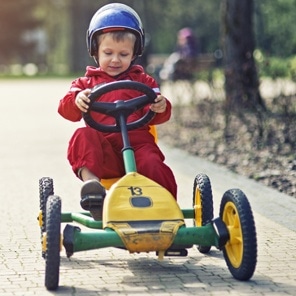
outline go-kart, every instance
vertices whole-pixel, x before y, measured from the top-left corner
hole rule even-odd
[[[56,290],[59,284],[60,252],[64,245],[67,257],[72,256],[75,252],[110,247],[125,249],[131,253],[150,252],[155,252],[160,260],[165,256],[187,256],[187,250],[195,245],[200,253],[208,253],[213,246],[222,251],[229,270],[233,277],[242,281],[250,280],[255,270],[257,259],[257,244],[255,224],[251,208],[246,196],[240,189],[232,189],[225,192],[221,200],[219,217],[213,218],[213,201],[211,184],[207,175],[200,173],[195,176],[193,184],[193,207],[189,209],[181,209],[173,196],[165,189],[155,182],[138,173],[136,167],[134,153],[129,140],[128,131],[138,128],[149,123],[155,114],[150,110],[139,120],[131,123],[127,122],[128,116],[147,105],[153,103],[156,96],[153,90],[141,83],[129,81],[120,81],[99,86],[94,88],[90,95],[89,111],[84,114],[84,119],[88,125],[102,132],[120,132],[123,140],[123,158],[126,174],[109,187],[104,201],[102,222],[94,220],[88,211],[75,213],[69,212],[61,212],[61,198],[54,194],[52,178],[44,177],[39,180],[40,210],[38,217],[41,233],[42,255],[45,260],[45,285],[48,290]],[[113,103],[107,102],[98,102],[97,98],[109,92],[121,89],[136,89],[143,95],[126,101],[122,100]],[[113,117],[116,123],[112,125],[105,125],[94,120],[92,112],[100,112]],[[83,231],[78,227],[77,223],[91,229],[91,231]],[[193,219],[193,226],[186,226],[185,219]],[[67,223],[63,231],[61,235],[61,223]]]

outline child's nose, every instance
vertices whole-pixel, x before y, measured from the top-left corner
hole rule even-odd
[[[116,62],[119,61],[119,56],[117,55],[113,55],[112,60],[112,61]]]

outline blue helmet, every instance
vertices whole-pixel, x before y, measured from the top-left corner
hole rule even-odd
[[[144,50],[145,36],[144,31],[141,20],[138,14],[130,7],[124,4],[118,3],[112,3],[104,6],[97,11],[93,16],[90,22],[89,27],[87,31],[86,38],[87,46],[90,56],[94,56],[97,52],[97,42],[95,37],[97,34],[104,33],[111,31],[122,30],[126,30],[132,32],[136,36],[135,51],[135,56],[141,56]]]

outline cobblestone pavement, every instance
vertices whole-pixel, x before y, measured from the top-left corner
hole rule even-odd
[[[108,295],[215,295],[296,295],[296,201],[292,198],[236,175],[223,168],[196,157],[190,156],[178,150],[162,146],[168,163],[174,171],[179,185],[179,203],[182,208],[191,206],[191,196],[193,180],[196,174],[200,172],[206,173],[210,177],[213,189],[216,217],[221,197],[226,189],[238,187],[246,193],[253,209],[257,231],[258,247],[258,261],[255,273],[250,281],[242,282],[235,280],[227,269],[222,253],[214,248],[208,255],[201,254],[194,248],[190,249],[187,257],[176,258],[169,257],[159,262],[154,253],[130,255],[127,251],[112,248],[76,253],[69,260],[62,251],[60,274],[60,288],[55,292],[48,292],[44,286],[44,261],[41,256],[41,248],[39,238],[39,228],[36,219],[39,210],[38,179],[46,175],[54,179],[55,193],[61,196],[63,204],[63,211],[80,211],[79,200],[80,183],[73,175],[66,160],[66,151],[68,139],[78,124],[68,122],[59,117],[56,110],[59,99],[67,90],[71,80],[39,80],[1,80],[1,132],[0,158],[1,162],[0,187],[1,220],[0,253],[0,295]]]

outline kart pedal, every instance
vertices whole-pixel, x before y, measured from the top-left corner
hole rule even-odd
[[[80,204],[83,209],[89,211],[94,210],[98,210],[102,209],[103,205],[103,203],[106,193],[105,189],[100,183],[98,180],[89,180],[85,182],[84,183],[81,189],[81,199]]]
[[[169,249],[165,251],[164,256],[177,257],[185,257],[189,254],[188,253],[187,249]],[[157,257],[159,254],[158,250],[156,253]]]

